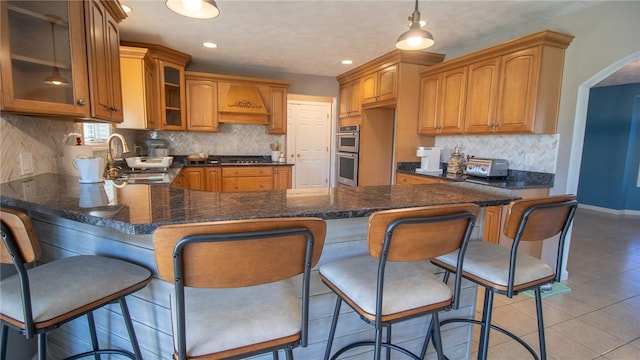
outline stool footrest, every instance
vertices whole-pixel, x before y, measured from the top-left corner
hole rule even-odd
[[[115,349],[98,349],[100,350],[89,351],[71,356],[62,360],[72,360],[79,359],[94,355],[103,355],[110,354],[121,355],[129,358],[134,360],[138,360],[136,356],[131,352],[125,350]]]
[[[500,327],[496,325],[490,324],[490,328],[494,330],[498,331],[510,337],[516,341],[520,344],[532,355],[535,360],[539,360],[539,358],[535,351],[532,347],[519,337],[505,329]],[[444,320],[440,322],[440,326],[450,323],[460,322],[469,323],[482,326],[484,324],[480,320],[461,318],[449,318],[451,319]]]
[[[347,351],[357,347],[366,346],[375,346],[375,341],[360,341],[345,346],[339,349],[331,358],[331,360],[335,360],[342,354]],[[398,351],[415,360],[422,360],[421,358],[406,349],[396,345],[384,342],[382,342],[381,347],[390,349]]]

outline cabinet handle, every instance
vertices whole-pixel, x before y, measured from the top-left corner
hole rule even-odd
[[[77,100],[77,104],[80,105],[86,105],[86,100],[84,98],[80,98]]]

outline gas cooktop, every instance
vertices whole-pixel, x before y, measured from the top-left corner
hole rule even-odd
[[[265,164],[272,163],[271,157],[255,156],[210,156],[205,160],[201,160],[193,161],[188,159],[184,159],[186,164],[208,164],[231,165],[248,165]]]

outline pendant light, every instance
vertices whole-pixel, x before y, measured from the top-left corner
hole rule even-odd
[[[418,0],[415,3],[415,8],[411,16],[408,18],[410,22],[409,26],[409,30],[402,34],[398,39],[395,46],[399,49],[404,50],[420,50],[425,49],[433,45],[435,42],[431,33],[421,28],[420,19],[420,13],[418,9]]]
[[[55,26],[56,18],[51,15],[46,15],[51,25],[52,38],[53,48],[53,55],[54,65],[52,70],[52,74],[44,80],[44,84],[59,86],[64,85],[68,85],[67,81],[60,73],[57,64],[56,44],[55,37]]]
[[[217,17],[220,13],[216,3],[214,0],[166,0],[166,6],[171,10],[178,14],[189,17],[200,19],[208,19]]]

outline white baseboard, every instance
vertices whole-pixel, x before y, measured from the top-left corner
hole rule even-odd
[[[619,210],[606,208],[595,206],[583,204],[579,204],[579,208],[594,211],[605,213],[613,215],[624,216],[636,216],[640,217],[640,210],[629,210],[627,209],[623,210]]]

